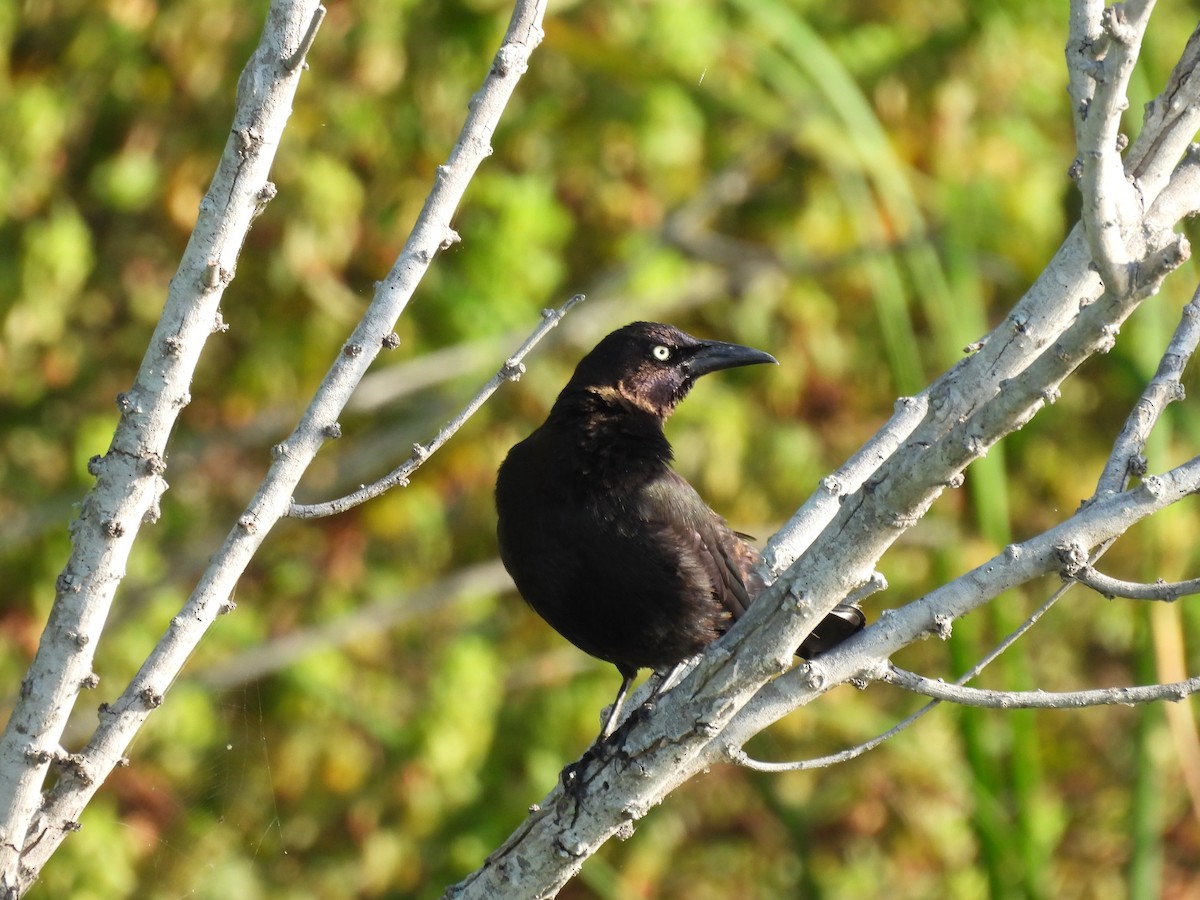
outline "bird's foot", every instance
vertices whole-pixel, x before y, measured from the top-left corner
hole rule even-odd
[[[565,794],[575,802],[575,811],[572,821],[574,826],[582,806],[583,797],[589,780],[586,776],[589,766],[594,762],[604,762],[614,758],[627,756],[624,747],[631,731],[638,724],[646,719],[654,707],[654,697],[652,697],[633,711],[614,731],[606,735],[602,733],[584,752],[579,759],[565,766],[560,773],[560,780]]]

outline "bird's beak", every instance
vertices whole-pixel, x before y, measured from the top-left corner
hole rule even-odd
[[[756,364],[778,364],[777,360],[769,354],[759,350],[737,344],[715,341],[704,341],[681,365],[687,376],[694,378],[719,370]]]

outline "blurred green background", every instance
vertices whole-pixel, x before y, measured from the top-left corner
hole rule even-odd
[[[43,875],[37,898],[429,897],[477,866],[593,738],[618,674],[566,645],[517,600],[495,561],[491,479],[506,449],[538,423],[582,352],[611,328],[646,317],[770,350],[782,367],[706,380],[669,426],[680,469],[736,527],[765,537],[889,415],[895,395],[917,391],[1001,317],[1043,267],[1077,216],[1063,59],[1068,4],[1035,0],[818,3],[811,0],[615,0],[552,3],[544,39],[454,223],[464,241],[437,260],[400,324],[401,348],[381,360],[300,490],[300,500],[328,499],[390,470],[462,404],[536,323],[539,310],[581,290],[591,297],[532,357],[527,377],[502,391],[406,488],[335,519],[281,523],[238,587],[236,613],[222,618],[131,750],[133,765],[111,779]],[[6,2],[0,3],[0,523],[0,706],[8,706],[38,639],[68,547],[67,525],[116,422],[115,395],[130,384],[230,126],[236,78],[258,38],[267,3],[226,0]],[[607,845],[561,895],[568,898],[1183,897],[1200,893],[1200,757],[1191,701],[1166,708],[1007,713],[940,709],[876,751],[838,768],[772,777],[723,766],[685,786],[641,822],[632,841]],[[211,338],[171,446],[162,521],[143,529],[96,662],[102,686],[80,707],[68,742],[78,745],[163,630],[265,472],[270,445],[285,436],[401,245],[499,43],[510,8],[498,0],[331,2],[273,172],[280,194],[254,226],[222,308],[229,332]],[[1113,352],[1086,365],[1052,408],[969,470],[966,490],[949,493],[880,566],[892,585],[869,609],[895,607],[1069,514],[1091,492],[1116,431],[1156,361],[1195,279],[1190,265],[1134,316]],[[1200,672],[1195,600],[1166,608],[1073,592],[981,684],[1058,689],[1154,681]],[[751,753],[774,760],[820,755],[876,735],[920,703],[876,686],[838,690],[754,740]],[[1108,572],[1134,579],[1194,577],[1200,562],[1194,506],[1141,525],[1105,558]],[[909,647],[897,661],[932,675],[956,676],[1054,589],[1050,581],[1010,595],[955,626],[953,640]],[[1196,25],[1198,4],[1173,1],[1157,9],[1131,93],[1131,131]],[[1197,452],[1200,424],[1185,402],[1173,406],[1147,453],[1156,471]]]

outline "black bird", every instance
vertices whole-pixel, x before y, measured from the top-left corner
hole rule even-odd
[[[669,325],[637,322],[610,333],[582,359],[542,426],[512,448],[498,471],[496,491],[500,556],[524,599],[552,627],[582,651],[616,665],[624,680],[600,737],[607,737],[638,668],[666,669],[693,656],[731,627],[766,585],[755,569],[760,554],[703,501],[693,487],[671,468],[672,450],[663,430],[664,423],[700,376],[722,369],[777,361],[770,354],[740,345],[697,339]],[[865,619],[858,607],[842,605],[824,620],[797,651],[805,658],[820,653],[862,628]]]

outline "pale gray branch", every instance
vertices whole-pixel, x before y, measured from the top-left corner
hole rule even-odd
[[[97,479],[71,528],[73,551],[57,581],[55,604],[0,744],[0,896],[17,896],[30,885],[46,856],[73,824],[75,811],[48,825],[41,812],[43,783],[80,689],[97,685],[91,662],[114,596],[124,574],[129,553],[143,523],[157,521],[165,481],[167,440],[180,413],[190,400],[189,385],[208,336],[224,329],[218,309],[252,221],[276,192],[268,177],[299,80],[301,69],[284,63],[303,49],[306,32],[315,36],[316,0],[274,0],[260,42],[238,81],[237,102],[231,133],[177,271],[171,280],[162,314],[131,388],[116,398],[121,417],[106,455],[92,459],[88,469]],[[104,777],[88,757],[72,768],[76,781],[97,783]],[[42,851],[36,861],[24,850],[39,841]]]
[[[756,760],[748,756],[741,747],[731,745],[727,748],[731,761],[756,771],[773,772],[799,771],[830,766],[854,759],[873,749],[904,731],[941,703],[936,698],[900,721],[890,729],[866,741],[833,754],[806,760],[783,762],[769,762]],[[1070,585],[1063,585],[1023,622],[953,683],[957,685],[963,685],[974,679],[989,665],[1032,628],[1068,589]],[[949,617],[934,617],[935,634],[944,639],[949,637],[951,624]]]
[[[871,676],[872,672],[898,649],[928,635],[946,636],[953,621],[1007,591],[1036,578],[1060,572],[1064,547],[1097,547],[1127,531],[1133,524],[1200,490],[1200,457],[1161,475],[1149,477],[1137,489],[1097,499],[1051,530],[1019,544],[1011,545],[992,559],[902,608],[890,610],[861,634],[805,665],[796,667],[767,684],[746,704],[721,735],[725,756],[754,735],[788,713],[812,701],[832,687],[855,678]],[[1028,626],[1024,625],[960,680],[970,679]],[[1029,625],[1044,613],[1070,585],[1064,585],[1030,617]]]
[[[1102,574],[1090,565],[1084,565],[1063,576],[1090,588],[1108,599],[1118,598],[1172,602],[1182,597],[1200,593],[1200,578],[1177,582],[1158,581],[1154,583],[1142,583],[1125,581]]]
[[[233,609],[229,601],[236,582],[272,527],[287,513],[295,485],[325,441],[336,434],[338,416],[364,372],[381,350],[394,345],[393,328],[435,256],[458,239],[449,223],[475,171],[491,151],[489,140],[513,91],[541,39],[545,0],[518,1],[506,34],[480,90],[471,99],[462,132],[446,163],[438,168],[434,186],[399,257],[322,382],[293,434],[275,448],[273,461],[259,489],[211,561],[192,594],[130,684],[115,702],[101,709],[100,724],[90,741],[44,799],[37,794],[42,780],[20,792],[22,813],[33,818],[28,828],[5,830],[3,888],[13,896],[21,892],[74,826],[81,810],[123,757],[124,750],[151,712],[158,707],[196,645],[218,615]],[[303,69],[295,55],[311,32],[316,3],[276,0],[269,13],[263,42],[238,82],[239,111],[227,160],[233,168],[233,181],[250,198],[242,215],[248,222],[265,198],[265,166],[257,179],[242,171],[248,159],[257,159],[264,145],[276,148],[296,76]],[[43,776],[61,733],[38,722],[28,732],[15,715],[16,737],[10,740],[8,757],[18,765]],[[200,265],[200,280],[212,305],[190,328],[212,330],[215,320],[215,288],[231,277],[240,240],[223,255]],[[201,345],[176,342],[176,329],[161,323],[147,359],[187,354],[192,365]],[[269,93],[280,117],[271,133],[244,124],[248,109],[259,110]],[[128,521],[103,518],[96,527],[108,542],[134,529]],[[52,616],[47,638],[88,647],[84,632],[58,628]],[[125,416],[141,416],[150,396],[139,392],[125,398]],[[114,439],[113,455],[141,464],[143,459]],[[87,668],[74,668],[73,691],[90,673],[90,649]],[[162,402],[180,404],[183,386],[177,384]],[[62,590],[71,596],[78,583],[63,579]],[[161,465],[142,478],[160,482]],[[195,281],[176,277],[172,290]],[[40,742],[30,754],[30,735]],[[0,764],[6,754],[0,743]]]
[[[1161,359],[1156,372],[1132,410],[1115,442],[1113,450],[1099,479],[1096,494],[1122,490],[1129,476],[1144,475],[1146,463],[1142,452],[1153,428],[1170,402],[1182,399],[1184,395],[1181,378],[1184,369],[1200,341],[1200,287],[1183,309],[1181,319]]]
[[[1178,682],[1130,687],[1118,687],[1064,692],[1036,691],[1010,691],[988,690],[950,684],[892,666],[887,666],[879,675],[879,680],[940,701],[975,707],[1001,709],[1074,709],[1106,705],[1130,705],[1164,701],[1180,701],[1200,690],[1200,676]]]
[[[1134,0],[1108,7],[1093,0],[1072,0],[1070,21],[1071,33],[1068,44],[1069,85],[1074,99],[1080,187],[1083,199],[1083,221],[1092,254],[1106,288],[1116,295],[1129,295],[1135,262],[1142,254],[1136,244],[1143,203],[1127,178],[1121,155],[1128,141],[1120,134],[1122,113],[1128,108],[1126,91],[1153,5],[1153,0]]]

